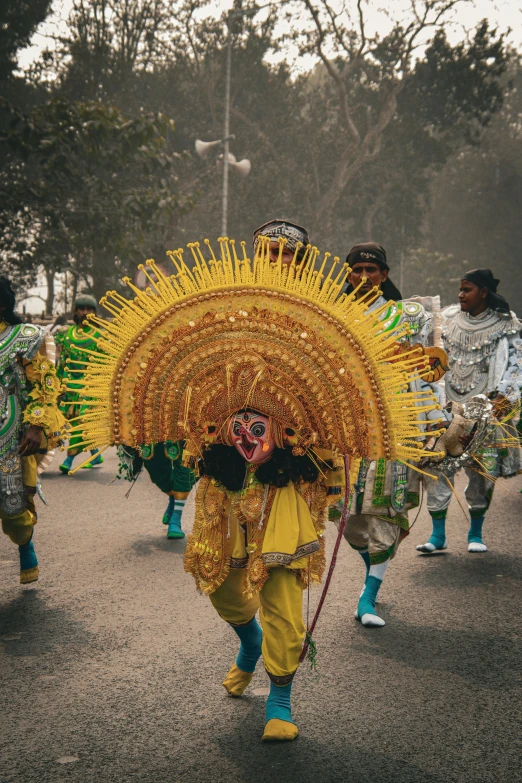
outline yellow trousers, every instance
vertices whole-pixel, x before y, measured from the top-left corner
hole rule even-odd
[[[21,513],[15,516],[7,516],[0,511],[0,517],[2,524],[2,530],[15,544],[22,546],[30,540],[33,532],[33,528],[37,521],[36,512],[34,504],[34,495],[30,494],[28,500],[28,508]],[[37,479],[37,462],[34,456],[22,457],[23,479],[25,487],[35,487]]]
[[[262,653],[265,667],[270,678],[276,685],[284,685],[290,682],[299,664],[299,659],[306,631],[302,615],[302,597],[303,589],[298,576],[292,571],[282,567],[270,568],[270,576],[260,593],[248,598],[243,594],[243,569],[231,569],[224,583],[213,593],[209,596],[214,607],[222,618],[232,625],[243,625],[249,622],[259,609],[260,622],[263,632]]]
[[[15,544],[22,546],[30,540],[32,535],[34,525],[36,521],[35,517],[28,509],[19,515],[14,517],[2,517],[2,530]]]

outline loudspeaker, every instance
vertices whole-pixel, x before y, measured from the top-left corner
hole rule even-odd
[[[222,144],[221,140],[209,142],[205,142],[198,139],[195,142],[195,146],[196,152],[202,159],[206,159],[209,153],[213,148],[218,147]]]
[[[251,169],[251,163],[248,159],[244,159],[238,162],[232,162],[231,165],[239,174],[240,176],[245,177],[250,173]]]

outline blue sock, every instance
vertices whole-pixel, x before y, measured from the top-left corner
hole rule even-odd
[[[470,521],[470,528],[468,532],[468,543],[483,543],[482,534],[482,527],[484,522],[485,516],[483,515],[481,516],[471,516]]]
[[[20,571],[25,571],[34,568],[38,565],[38,561],[36,555],[32,539],[24,545],[20,546],[19,545],[20,566]]]
[[[163,524],[169,524],[170,518],[174,509],[174,503],[175,501],[173,496],[169,496],[169,500],[167,508],[165,512],[164,513],[162,521],[163,521]]]
[[[94,465],[102,464],[103,462],[103,457],[99,453],[98,455],[95,459],[91,461],[91,464]],[[97,454],[98,450],[99,449],[91,449],[91,455]]]
[[[76,455],[68,455],[62,464],[64,466],[68,469],[70,470],[72,467],[73,462]]]
[[[376,614],[375,609],[375,605],[378,592],[383,581],[373,576],[368,576],[366,582],[364,590],[358,602],[357,613],[360,620],[364,614]]]
[[[242,671],[249,673],[255,672],[257,662],[261,654],[262,631],[255,617],[246,625],[236,626],[231,626],[238,636],[241,642],[239,652],[236,661],[236,666]]]
[[[443,548],[446,538],[445,528],[446,516],[446,511],[444,511],[443,517],[439,511],[435,517],[432,513],[432,534],[427,542],[439,549]]]
[[[366,570],[366,576],[368,575],[370,567],[370,556],[368,551],[367,549],[365,550],[357,550],[359,554],[362,558],[365,564]]]
[[[186,500],[182,500],[174,499],[174,507],[170,519],[170,524],[174,524],[178,526],[181,531],[181,521],[182,515]]]
[[[291,704],[291,696],[292,682],[285,686],[280,687],[271,682],[269,695],[266,704],[266,722],[275,718],[292,723]]]
[[[185,535],[182,529],[181,522],[183,509],[186,501],[174,499],[174,508],[169,518],[168,525],[167,538],[184,538]]]

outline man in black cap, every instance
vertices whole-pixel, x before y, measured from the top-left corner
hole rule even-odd
[[[362,459],[359,464],[351,499],[351,511],[344,533],[346,540],[361,556],[366,567],[366,577],[355,616],[366,627],[382,627],[386,623],[375,611],[377,596],[390,561],[396,554],[399,544],[409,531],[408,511],[419,505],[419,474],[398,462],[381,460],[371,461]],[[410,300],[401,301],[401,294],[388,277],[389,267],[384,247],[374,242],[356,244],[350,251],[346,259],[351,268],[347,293],[353,293],[358,300],[365,296],[369,304],[367,316],[376,313],[386,332],[398,334],[397,341],[406,345],[416,343],[426,345],[430,342],[433,322],[420,303]],[[411,383],[418,389],[433,390],[427,382],[416,380]],[[427,417],[440,423],[440,412],[432,411]],[[404,324],[409,326],[409,335],[399,334]],[[426,417],[420,412],[419,418]]]
[[[458,305],[451,305],[443,310],[443,343],[449,358],[449,370],[444,377],[447,402],[466,402],[477,395],[486,395],[492,400],[497,418],[502,418],[511,408],[519,403],[522,383],[522,341],[519,337],[521,325],[505,299],[497,293],[498,281],[489,269],[475,269],[465,274],[461,280]],[[492,497],[495,478],[515,475],[522,467],[520,447],[505,448],[501,443],[506,436],[498,429],[499,447],[489,446],[481,449],[480,464],[472,460],[464,468],[469,480],[465,491],[470,517],[470,527],[468,531],[468,552],[481,553],[488,551],[482,537],[483,522]],[[417,546],[418,551],[427,554],[447,548],[445,525],[447,511],[452,497],[453,476],[447,478],[442,474],[438,481],[427,480],[427,503],[432,519],[432,534],[425,544]],[[509,432],[510,424],[503,428]]]
[[[370,292],[373,288],[380,289],[382,296],[385,300],[391,300],[400,301],[402,297],[399,291],[389,278],[389,267],[385,249],[377,243],[373,242],[355,244],[348,254],[346,260],[351,268],[348,287],[346,293],[356,292],[356,298],[360,298]]]

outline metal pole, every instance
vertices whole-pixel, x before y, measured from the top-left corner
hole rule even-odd
[[[229,153],[229,137],[230,113],[231,66],[232,36],[230,18],[227,21],[227,44],[226,77],[225,110],[224,132],[223,155],[223,180],[222,203],[222,236],[227,236],[228,216],[228,181],[229,163],[228,159]]]
[[[401,249],[400,256],[399,279],[399,289],[402,295],[404,295],[403,291],[404,285],[404,222],[402,222],[401,229]]]

